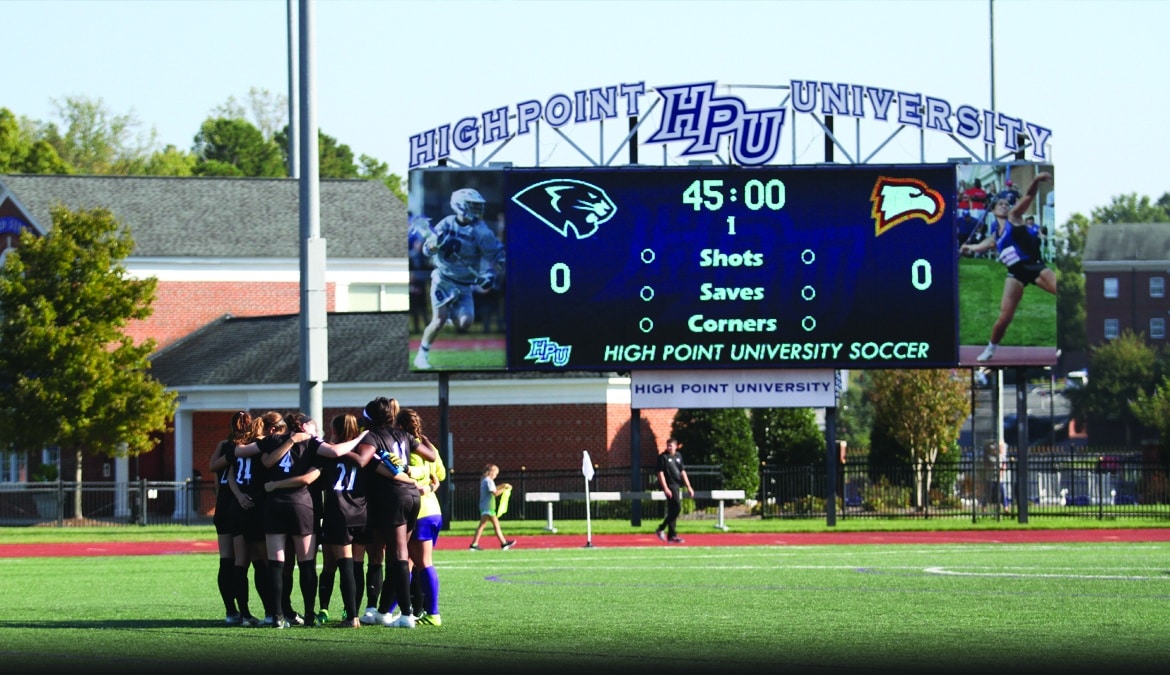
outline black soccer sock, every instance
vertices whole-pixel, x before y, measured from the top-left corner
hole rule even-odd
[[[238,614],[235,598],[236,594],[234,590],[234,558],[220,558],[217,579],[217,584],[225,609],[226,615],[233,615]]]
[[[296,562],[299,575],[299,585],[305,605],[305,617],[306,623],[314,621],[315,613],[315,604],[318,587],[318,576],[315,559]]]
[[[378,613],[383,614],[389,613],[396,598],[394,596],[395,593],[393,585],[393,567],[391,567],[391,574],[387,575],[383,582],[377,605],[377,609]]]
[[[248,568],[245,566],[234,566],[233,568],[235,597],[237,606],[242,617],[248,617],[252,616],[250,611],[249,604]]]
[[[393,586],[395,599],[397,600],[399,608],[403,615],[409,615],[413,613],[411,602],[410,575],[409,564],[407,561],[395,561],[389,568],[390,576]]]
[[[354,570],[353,558],[338,558],[337,569],[344,610],[348,619],[358,618],[357,603],[358,596]]]
[[[318,577],[318,593],[319,607],[323,610],[328,609],[332,593],[334,588],[336,575],[336,566],[331,568],[326,565]]]
[[[293,586],[294,564],[282,564],[283,569],[282,586],[282,594],[279,596],[282,613],[291,621],[296,614],[292,604],[292,594]]]
[[[285,617],[285,609],[281,600],[284,595],[284,562],[276,560],[269,560],[267,564],[268,570],[269,587],[270,597],[272,601],[271,614],[276,622]]]
[[[352,595],[354,604],[360,613],[366,605],[362,604],[366,594],[365,587],[365,578],[364,569],[360,560],[353,560],[352,564],[354,580],[354,589]]]
[[[265,616],[272,616],[274,613],[270,585],[270,579],[266,560],[252,560],[253,578],[253,584],[258,595],[261,600]]]
[[[423,579],[424,575],[423,570],[416,568],[410,572],[410,587],[411,605],[415,614],[420,614],[424,606]]]
[[[384,579],[383,566],[381,563],[375,564],[372,563],[368,565],[368,569],[366,581],[367,607],[378,605],[380,596],[384,585]]]

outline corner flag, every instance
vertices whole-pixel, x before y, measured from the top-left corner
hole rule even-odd
[[[594,476],[594,469],[587,450],[583,452],[583,457],[582,472],[586,481],[590,481]]]

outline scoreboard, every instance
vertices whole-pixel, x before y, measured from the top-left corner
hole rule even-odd
[[[506,366],[507,370],[588,371],[718,368],[848,368],[951,367],[958,362],[957,296],[958,262],[954,214],[956,166],[926,165],[728,168],[716,166],[505,169],[500,184],[506,234]]]

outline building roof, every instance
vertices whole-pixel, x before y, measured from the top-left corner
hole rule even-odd
[[[167,346],[152,356],[152,375],[168,387],[287,384],[300,382],[300,325],[299,314],[240,318],[224,316]],[[408,370],[407,314],[403,312],[371,313],[332,313],[327,316],[328,364],[328,380],[336,382],[380,382],[432,379],[426,375],[411,375]]]
[[[255,317],[223,317],[170,344],[152,356],[151,375],[171,390],[180,387],[253,386],[295,384],[300,382],[300,325],[299,314]],[[362,313],[331,313],[327,314],[328,380],[335,383],[384,383],[436,380],[436,374],[411,372],[408,363],[408,312],[366,312]],[[511,373],[497,372],[461,373],[458,378],[497,380],[556,378],[598,378],[600,373],[575,372],[555,373],[527,372]]]
[[[1170,261],[1170,223],[1109,223],[1092,225],[1089,229],[1086,238],[1083,257],[1084,263],[1135,262],[1163,262]]]
[[[70,209],[109,207],[121,223],[128,226],[135,243],[134,257],[254,258],[258,257],[299,258],[300,252],[299,180],[294,179],[247,178],[0,174],[0,182],[7,186],[44,231],[51,227],[50,207],[60,202]],[[326,239],[327,255],[334,258],[406,258],[407,207],[379,180],[320,180],[320,236]]]

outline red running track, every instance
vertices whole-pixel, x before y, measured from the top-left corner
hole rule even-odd
[[[517,537],[516,549],[543,549],[556,548],[666,546],[676,547],[699,546],[717,547],[732,546],[788,546],[886,544],[998,544],[1093,542],[1170,542],[1170,528],[1134,529],[1044,530],[1001,530],[917,532],[716,533],[688,534],[683,544],[663,544],[653,533],[609,534],[592,536],[555,534]],[[28,543],[0,544],[0,558],[160,555],[217,552],[217,543],[213,540],[181,540],[156,542],[44,543]],[[437,550],[464,550],[470,543],[470,537],[440,536]],[[480,538],[484,554],[500,551],[494,538]]]

